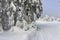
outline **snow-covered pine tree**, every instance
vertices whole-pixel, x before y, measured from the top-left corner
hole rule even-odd
[[[8,8],[7,1],[6,0],[2,0],[0,1],[1,3],[1,9],[2,7],[1,11],[2,9],[1,15],[2,13],[1,18],[1,22],[3,30],[6,31],[10,29],[9,22],[9,16],[7,14],[7,6]]]

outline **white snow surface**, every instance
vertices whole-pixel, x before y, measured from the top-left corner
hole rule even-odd
[[[4,32],[0,33],[0,40],[60,40],[60,22],[48,22],[36,21],[35,23],[37,27],[38,25],[38,29],[34,30],[26,31],[22,31],[17,28],[16,29],[20,31],[18,32]]]

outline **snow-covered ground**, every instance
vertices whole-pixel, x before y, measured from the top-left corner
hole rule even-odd
[[[36,33],[36,36],[35,36],[37,40],[60,40],[60,23],[58,22],[49,22],[45,23],[47,22],[43,23],[38,22],[37,24],[39,24],[36,26],[40,27],[40,31],[39,29]]]
[[[60,23],[58,22],[43,22],[37,21],[35,22],[36,26],[38,26],[39,29],[37,30],[32,31],[28,31],[22,32],[23,31],[17,32],[4,32],[0,33],[0,40],[60,40]]]

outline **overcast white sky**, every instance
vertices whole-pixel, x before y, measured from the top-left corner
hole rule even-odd
[[[60,13],[60,7],[59,2],[60,0],[44,0],[42,1],[43,5],[43,15],[55,16],[58,16]]]

